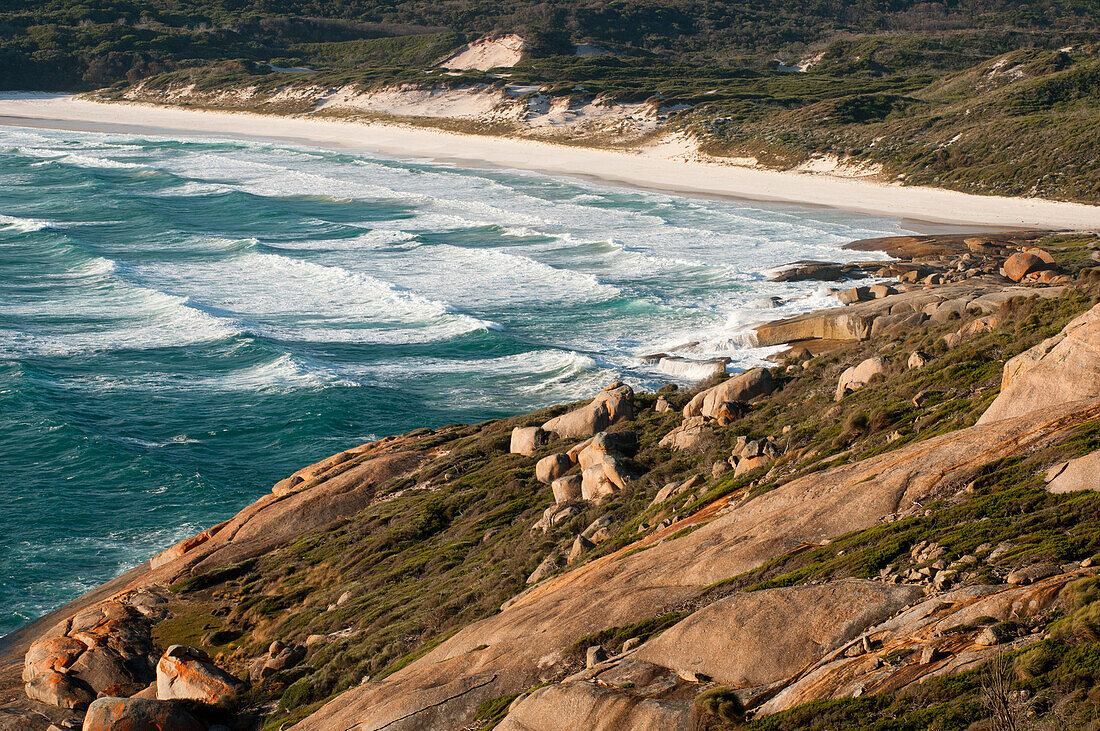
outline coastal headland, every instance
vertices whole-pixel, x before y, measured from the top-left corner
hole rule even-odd
[[[757,327],[758,342],[787,346],[771,366],[647,394],[617,381],[585,401],[482,424],[423,429],[346,449],[288,476],[235,517],[163,551],[143,566],[6,639],[0,668],[0,728],[105,727],[122,719],[160,714],[178,727],[451,728],[553,729],[798,727],[814,722],[827,700],[831,723],[850,729],[877,717],[947,718],[988,691],[988,677],[970,671],[1004,659],[1056,688],[1059,677],[1080,677],[1080,657],[1092,651],[1100,506],[1094,468],[1100,449],[1100,239],[1091,232],[1022,231],[996,234],[908,236],[852,243],[851,249],[884,251],[894,258],[855,266],[796,261],[777,276],[820,280],[835,288],[836,307]],[[1066,713],[1087,713],[1084,707],[1067,692]]]

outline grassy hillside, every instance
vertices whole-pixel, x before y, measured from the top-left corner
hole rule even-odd
[[[313,64],[335,70],[366,64],[426,63],[433,58],[395,53],[362,42],[386,38],[394,50],[412,35],[423,49],[446,37],[446,45],[494,31],[517,31],[534,40],[536,57],[570,52],[572,43],[597,43],[630,56],[651,56],[700,68],[760,66],[823,50],[863,70],[902,64],[945,70],[964,68],[976,60],[1021,47],[1055,48],[1096,33],[1097,5],[1085,0],[1065,0],[1031,5],[971,0],[947,3],[890,2],[826,3],[803,0],[728,2],[689,0],[586,2],[517,0],[504,4],[479,0],[438,3],[419,0],[398,4],[369,0],[293,0],[289,2],[207,0],[143,3],[122,0],[88,4],[65,0],[13,0],[0,8],[0,88],[89,89],[158,72],[220,60],[283,61],[279,65]],[[874,51],[876,34],[900,35],[904,40],[888,52]]]

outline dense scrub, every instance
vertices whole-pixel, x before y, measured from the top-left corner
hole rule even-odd
[[[490,32],[520,32],[529,42],[526,60],[508,74],[509,81],[541,85],[551,94],[654,101],[673,111],[672,126],[690,131],[711,153],[755,158],[765,165],[789,168],[821,154],[879,166],[886,179],[986,193],[1041,196],[1095,202],[1100,200],[1096,130],[1100,39],[1096,4],[1072,0],[1029,5],[1003,2],[916,3],[705,2],[698,0],[608,3],[522,0],[504,5],[471,0],[455,3],[318,2],[303,0],[273,5],[255,1],[185,0],[167,5],[114,1],[91,6],[60,0],[23,0],[0,7],[0,89],[88,90],[155,79],[150,89],[196,83],[198,89],[250,87],[275,91],[291,83],[325,88],[351,83],[367,89],[404,82],[449,84],[502,83],[499,76],[477,72],[450,77],[431,67],[463,43]],[[577,58],[573,46],[594,42],[615,55]],[[467,132],[508,133],[508,127],[452,125]],[[309,111],[310,103],[265,108],[277,112]]]

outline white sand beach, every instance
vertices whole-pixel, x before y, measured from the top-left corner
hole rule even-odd
[[[290,140],[316,145],[346,147],[392,155],[481,164],[571,176],[592,177],[614,183],[678,193],[827,206],[859,212],[883,214],[929,222],[1004,228],[1100,229],[1100,207],[1040,199],[974,195],[933,188],[895,185],[812,172],[778,172],[745,167],[714,160],[685,160],[677,145],[659,145],[642,152],[576,147],[508,137],[461,134],[412,125],[354,122],[308,116],[279,116],[133,104],[100,103],[65,95],[0,94],[0,123],[121,132],[223,135]]]

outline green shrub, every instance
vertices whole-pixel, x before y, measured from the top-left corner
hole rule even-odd
[[[696,697],[695,705],[706,716],[708,721],[716,721],[724,725],[740,724],[744,719],[744,707],[740,699],[735,692],[726,687],[719,686],[705,691]]]
[[[1022,680],[1030,680],[1043,674],[1053,666],[1058,656],[1054,649],[1048,643],[1042,643],[1018,655],[1013,663],[1016,676]]]
[[[285,712],[310,703],[313,699],[314,687],[312,681],[309,677],[302,677],[287,688],[279,702],[279,707],[281,711]]]
[[[1062,591],[1061,598],[1066,604],[1069,611],[1074,612],[1100,599],[1100,577],[1091,577],[1077,580],[1068,584]]]

